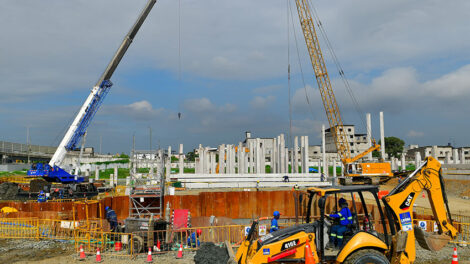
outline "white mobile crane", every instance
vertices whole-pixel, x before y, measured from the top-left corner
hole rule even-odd
[[[74,150],[84,136],[90,123],[110,89],[112,85],[110,79],[133,40],[135,36],[157,0],[148,0],[147,4],[117,50],[103,73],[91,91],[66,133],[56,150],[56,151],[48,164],[34,164],[27,174],[29,176],[41,177],[48,182],[56,182],[66,184],[76,184],[84,182],[83,176],[73,175],[60,167],[61,166],[67,152]]]

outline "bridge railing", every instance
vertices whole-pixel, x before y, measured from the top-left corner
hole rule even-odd
[[[0,141],[0,152],[9,153],[28,153],[28,148],[30,154],[34,153],[45,154],[54,154],[56,147],[46,146],[34,145],[30,145],[18,143],[8,142],[4,141]]]

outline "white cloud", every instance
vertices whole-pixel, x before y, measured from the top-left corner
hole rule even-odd
[[[417,131],[413,130],[410,130],[407,134],[408,137],[422,137],[424,136],[424,132]]]
[[[275,101],[275,96],[269,95],[265,97],[259,96],[255,96],[251,102],[250,103],[253,108],[261,109],[267,107]]]
[[[202,97],[204,98],[189,99],[184,102],[184,107],[189,111],[196,113],[205,113],[213,111],[217,108],[216,107],[208,98]]]
[[[254,89],[253,90],[254,93],[259,93],[263,94],[270,93],[280,90],[283,86],[278,84],[279,85],[271,85],[258,87]]]

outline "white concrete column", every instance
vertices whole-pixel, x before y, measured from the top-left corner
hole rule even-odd
[[[224,174],[225,172],[225,145],[223,144],[219,146],[219,174]]]
[[[277,138],[274,138],[273,141],[273,148],[271,157],[271,161],[272,173],[277,173],[278,171],[278,142]]]
[[[450,152],[446,152],[445,155],[445,164],[451,164],[451,156]]]
[[[371,114],[369,113],[366,114],[367,132],[367,142],[369,149],[372,145],[372,139],[371,122]],[[369,160],[372,160],[372,152],[370,152],[367,156],[368,161]]]
[[[206,147],[205,150],[205,173],[208,174],[210,173],[211,163],[210,156],[209,147]]]
[[[418,168],[421,164],[421,157],[420,152],[416,151],[418,152],[415,152],[415,167]]]
[[[99,169],[97,166],[95,169],[95,181],[98,181],[100,176],[99,175]]]
[[[305,173],[309,173],[309,168],[310,164],[309,159],[309,138],[308,136],[304,136],[304,141],[305,149],[304,153],[305,157],[304,156],[305,162]]]
[[[301,157],[300,156],[301,162],[301,168],[300,172],[303,173],[305,173],[305,154],[304,156],[305,148],[305,143],[304,136],[301,136],[300,139],[300,145],[301,145],[300,149],[300,153]]]
[[[280,134],[279,137],[279,165],[280,163],[279,169],[280,167],[279,173],[285,173],[285,153],[284,151],[285,147],[284,134]]]
[[[237,166],[238,174],[242,174],[243,173],[243,169],[242,162],[243,164],[242,157],[242,144],[240,141],[237,148]]]
[[[431,151],[431,156],[437,160],[438,160],[437,146],[435,145],[433,145]]]
[[[295,136],[294,139],[294,148],[293,150],[294,154],[293,169],[293,173],[297,173],[299,172],[298,167],[299,164],[298,159],[298,136]]]
[[[226,173],[229,174],[231,173],[231,146],[232,145],[228,144],[226,146]]]
[[[244,166],[243,165],[244,169],[243,172],[244,174],[248,174],[249,160],[249,155],[246,151],[250,149],[244,147],[243,150],[243,154]]]
[[[255,156],[256,154],[255,163],[255,170],[256,174],[259,174],[261,171],[261,163],[260,158],[261,160],[260,149],[260,138],[256,138],[255,141],[256,146],[255,149]]]
[[[250,142],[249,140],[248,149],[249,147],[248,156],[248,160],[247,165],[249,173],[252,174],[253,172],[253,147],[254,147],[251,140]]]
[[[328,167],[324,164],[327,164],[326,153],[326,141],[325,130],[325,126],[323,123],[322,128],[322,157],[324,176],[327,177],[328,175]],[[320,169],[319,170],[320,172]]]
[[[114,186],[114,174],[110,174],[110,186]]]
[[[384,124],[384,118],[382,110],[380,113],[380,127],[381,145],[380,147],[381,151],[381,155],[384,161],[385,159],[385,147]]]
[[[260,145],[260,173],[265,174],[266,172],[266,166],[265,162],[266,158],[266,149],[264,144],[263,143],[261,147]]]
[[[289,154],[290,159],[290,165],[289,163],[287,164],[291,166],[291,172],[289,173],[294,173],[295,164],[294,160],[294,156],[295,148],[292,148],[290,151],[290,156]],[[289,149],[288,152],[289,153]]]
[[[284,159],[285,169],[284,173],[288,173],[288,167],[289,159],[288,148],[284,148],[284,154],[285,152]]]
[[[458,164],[460,163],[459,158],[458,150],[459,149],[455,148],[453,150],[453,162],[454,164]]]
[[[336,178],[337,177],[336,166],[336,160],[334,159],[332,160],[333,172],[333,177]]]
[[[460,150],[460,158],[461,164],[466,164],[465,156],[465,152],[463,148]]]
[[[391,162],[391,167],[392,171],[395,170],[396,170],[397,164],[396,166],[396,161],[395,157],[392,157],[390,158]]]
[[[168,157],[165,163],[165,176],[168,181],[170,176],[171,170],[171,146],[168,146]]]
[[[179,174],[183,174],[184,170],[184,166],[183,151],[183,144],[180,144],[179,147]]]
[[[117,185],[118,172],[118,169],[116,165],[114,168],[114,175],[116,180],[115,181]]]
[[[200,143],[198,151],[199,155],[199,163],[198,161],[199,167],[199,173],[202,174],[204,173],[204,149]]]
[[[401,171],[406,171],[406,164],[405,155],[403,152],[401,155],[401,167],[402,167]]]

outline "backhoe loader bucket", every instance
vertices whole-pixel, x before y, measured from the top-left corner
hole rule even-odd
[[[432,251],[438,251],[442,249],[451,239],[449,236],[443,234],[439,235],[440,234],[434,234],[426,232],[419,227],[418,226],[414,226],[414,231],[415,237],[419,244],[423,249],[426,249]]]

